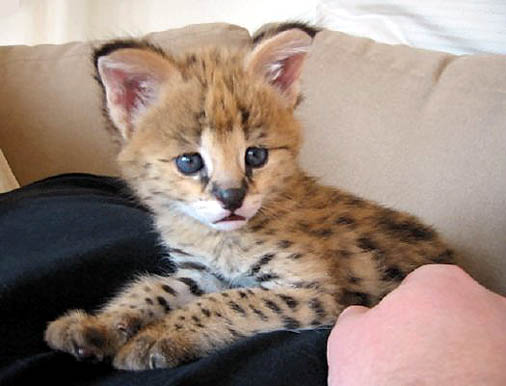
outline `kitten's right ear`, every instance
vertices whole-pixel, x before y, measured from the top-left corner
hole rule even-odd
[[[94,56],[94,60],[97,72],[97,78],[103,87],[105,95],[104,101],[107,114],[119,133],[123,142],[128,141],[135,129],[136,123],[149,108],[157,102],[164,84],[170,77],[179,75],[179,73],[166,57],[157,49],[148,45],[134,42],[115,42],[107,44],[96,51]]]

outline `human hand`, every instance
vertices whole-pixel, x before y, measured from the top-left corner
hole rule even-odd
[[[329,385],[482,385],[506,385],[506,298],[488,291],[458,267],[447,265],[427,265],[416,270],[408,276],[398,288],[384,298],[378,305],[371,309],[360,306],[352,306],[343,311],[329,338],[327,352],[329,368]]]

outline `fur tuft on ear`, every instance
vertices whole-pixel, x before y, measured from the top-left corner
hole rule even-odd
[[[131,136],[135,128],[136,121],[158,100],[162,86],[169,77],[177,72],[168,60],[160,50],[146,43],[131,41],[117,41],[105,45],[96,51],[93,59],[97,70],[97,78],[104,90],[106,113],[120,134],[122,141],[127,141]]]
[[[312,41],[312,37],[303,30],[297,28],[285,30],[269,38],[263,38],[253,49],[251,53],[247,56],[245,65],[247,70],[256,75],[262,77],[279,91],[289,107],[293,108],[296,106],[300,91],[299,80],[304,60],[311,47]]]

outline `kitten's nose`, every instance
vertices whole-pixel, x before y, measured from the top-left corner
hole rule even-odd
[[[224,208],[233,211],[241,207],[246,193],[246,188],[239,188],[221,189],[218,187],[214,187],[212,191],[213,195],[222,203]]]

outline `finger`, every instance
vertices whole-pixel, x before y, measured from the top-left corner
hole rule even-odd
[[[351,321],[355,320],[368,311],[369,311],[369,308],[362,306],[356,305],[355,305],[347,307],[345,310],[342,311],[337,320],[337,323],[342,323],[345,321]]]

